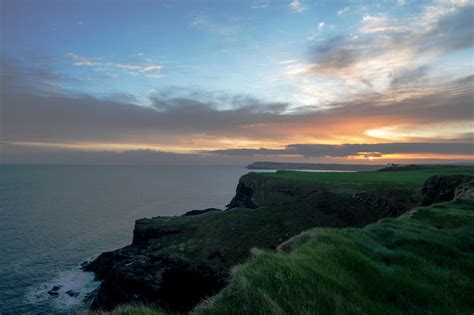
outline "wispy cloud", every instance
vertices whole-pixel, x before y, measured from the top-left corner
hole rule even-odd
[[[300,0],[293,0],[289,3],[288,7],[289,6],[290,11],[294,12],[299,13],[303,12],[307,10],[307,6],[303,4]]]
[[[349,7],[345,7],[337,11],[337,15],[340,16],[342,16],[348,13],[349,11]]]
[[[129,74],[138,75],[142,74],[147,77],[158,78],[163,76],[157,72],[163,68],[161,65],[153,64],[137,64],[121,63],[117,63],[106,61],[102,57],[98,58],[89,58],[78,55],[74,53],[68,53],[64,56],[73,62],[72,65],[77,66],[81,66],[103,68],[112,68],[119,69],[130,70]],[[143,53],[139,53],[132,56],[143,56]]]
[[[360,30],[361,33],[376,33],[380,32],[399,31],[408,29],[398,24],[396,19],[389,18],[385,13],[374,15],[368,15],[364,16],[362,20],[362,24]]]
[[[289,64],[297,63],[297,60],[291,59],[287,60],[283,60],[278,62],[278,64],[284,65]]]
[[[255,0],[252,5],[251,8],[252,9],[261,9],[268,8],[270,6],[271,0]]]
[[[225,36],[233,35],[237,32],[238,28],[236,25],[232,24],[219,23],[215,21],[210,19],[207,15],[198,15],[192,20],[190,24],[192,28],[204,30],[213,33]]]

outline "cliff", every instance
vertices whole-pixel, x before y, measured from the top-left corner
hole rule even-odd
[[[424,201],[428,195],[438,195],[436,189],[445,189],[443,185],[432,185],[420,190],[421,183],[434,174],[466,173],[458,170],[438,171],[414,175],[401,173],[387,176],[383,173],[334,173],[304,174],[296,172],[260,173],[250,173],[240,179],[235,196],[226,211],[209,210],[176,217],[160,217],[136,220],[132,245],[115,251],[104,253],[86,267],[87,271],[93,271],[102,282],[92,307],[110,309],[120,304],[135,302],[150,303],[172,311],[188,311],[204,298],[215,294],[228,284],[231,267],[248,259],[252,248],[275,249],[278,245],[303,231],[316,227],[361,227],[385,217],[396,217]],[[454,196],[455,184],[452,191],[445,196]]]
[[[474,272],[474,181],[466,177],[470,182],[460,183],[454,191],[450,190],[449,196],[454,196],[454,200],[423,207],[417,207],[396,218],[388,218],[359,229],[349,228],[335,229],[315,228],[304,232],[280,245],[276,251],[258,251],[244,264],[234,268],[231,282],[214,297],[201,303],[192,313],[201,315],[236,314],[431,314],[470,314],[474,308]],[[445,188],[438,189],[432,183],[456,182],[457,178],[450,176],[437,176],[429,179],[423,190],[432,195],[444,192]]]

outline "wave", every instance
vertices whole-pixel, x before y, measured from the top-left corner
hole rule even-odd
[[[49,305],[56,314],[68,313],[75,310],[85,310],[89,308],[91,302],[95,292],[100,285],[100,281],[96,281],[93,273],[83,271],[79,265],[73,269],[59,272],[55,277],[50,280],[34,286],[30,287],[25,295],[25,302],[34,305]]]

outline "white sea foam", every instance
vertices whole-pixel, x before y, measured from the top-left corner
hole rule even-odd
[[[74,269],[61,272],[51,280],[41,284],[31,287],[26,294],[25,297],[27,303],[36,304],[50,304],[52,309],[54,309],[60,312],[67,312],[80,309],[87,309],[91,301],[90,298],[92,292],[97,289],[100,283],[99,281],[95,281],[93,273],[83,271],[79,268]],[[58,295],[52,295],[47,292],[56,286],[61,287],[56,291]],[[68,291],[73,291],[73,296],[67,293]]]

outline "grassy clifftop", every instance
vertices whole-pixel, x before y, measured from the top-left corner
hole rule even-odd
[[[284,178],[305,181],[314,181],[330,185],[331,189],[344,191],[352,189],[357,191],[361,190],[366,191],[370,189],[384,186],[391,187],[397,186],[401,188],[410,189],[415,189],[421,187],[426,180],[432,176],[463,175],[467,175],[474,176],[474,166],[456,167],[445,167],[441,166],[434,168],[422,168],[414,170],[407,170],[401,169],[397,171],[383,172],[323,172],[319,173],[309,172],[279,171],[275,173],[267,173],[263,175],[278,178]]]
[[[469,189],[462,198],[428,207],[416,208],[396,219],[385,219],[361,229],[348,228],[342,229],[317,228],[309,230],[281,245],[278,252],[263,251],[253,257],[251,261],[235,269],[231,283],[215,297],[195,309],[197,314],[400,314],[472,314],[474,307],[474,212],[474,183],[470,182]]]
[[[241,177],[232,209],[178,217],[161,217],[137,220],[133,244],[117,251],[102,254],[90,267],[104,281],[95,302],[96,306],[109,308],[119,304],[140,302],[151,303],[176,311],[188,311],[204,297],[214,294],[226,285],[224,290],[208,302],[198,307],[194,312],[215,314],[230,313],[318,313],[376,312],[390,303],[394,304],[393,312],[403,311],[403,306],[414,310],[432,310],[426,301],[427,295],[448,291],[446,301],[438,310],[442,311],[450,304],[454,310],[464,310],[470,305],[459,303],[463,298],[463,291],[472,293],[472,276],[460,276],[468,264],[465,252],[474,249],[472,234],[472,196],[454,201],[445,212],[440,211],[448,204],[414,210],[398,219],[386,219],[362,229],[346,228],[361,227],[385,217],[395,217],[421,203],[420,188],[427,179],[434,175],[474,175],[474,167],[459,167],[393,172],[321,173],[282,172],[274,173],[251,173]],[[230,268],[249,259],[252,248],[259,248],[248,263],[238,268],[231,277],[230,285],[226,286]],[[145,307],[128,306],[118,313],[141,314],[143,310],[154,311]],[[430,196],[431,200],[438,198],[439,185],[446,182],[435,180],[433,184],[435,195]],[[442,266],[452,261],[457,263],[447,269]],[[435,287],[445,280],[442,290]],[[438,265],[429,265],[432,258]],[[421,284],[412,283],[413,278]]]

